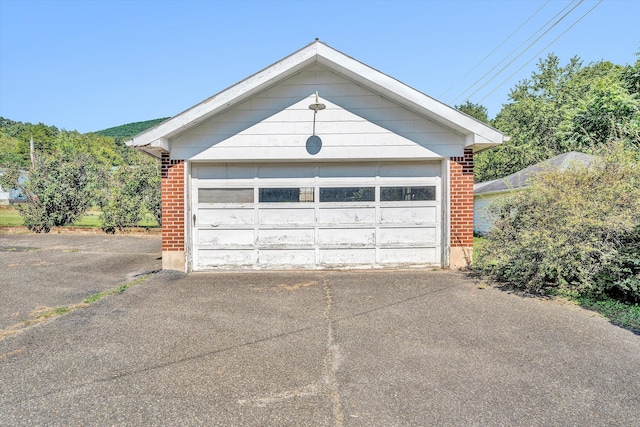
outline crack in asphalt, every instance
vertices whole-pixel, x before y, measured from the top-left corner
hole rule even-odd
[[[327,349],[326,368],[331,394],[336,426],[340,427],[343,423],[343,417],[339,392],[337,385],[336,372],[339,365],[340,357],[337,344],[335,342],[335,329],[334,325],[340,322],[406,303],[415,301],[451,288],[450,286],[445,286],[425,292],[387,304],[345,316],[334,318],[331,313],[333,309],[333,297],[331,287],[326,279],[323,283],[326,303],[324,313],[327,325],[315,325],[284,332],[222,348],[171,361],[165,362],[104,377],[65,387],[61,387],[38,395],[32,395],[22,399],[10,400],[1,405],[8,405],[22,403],[74,390],[78,390],[91,385],[109,382],[185,363],[203,358],[233,351],[244,347],[250,346],[319,328],[327,328]]]
[[[341,403],[339,387],[336,374],[341,362],[339,348],[336,342],[333,314],[333,296],[332,289],[327,279],[324,279],[323,288],[325,295],[326,304],[324,314],[327,327],[327,342],[326,349],[327,353],[325,363],[326,377],[326,381],[329,387],[336,427],[342,427],[344,419]]]

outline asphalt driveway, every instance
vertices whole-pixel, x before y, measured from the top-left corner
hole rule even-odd
[[[158,236],[109,235],[105,234],[90,235],[50,234],[0,234],[0,329],[5,328],[29,317],[32,312],[63,305],[74,304],[95,293],[104,291],[131,280],[134,276],[161,269],[161,244]]]
[[[263,426],[588,425],[636,426],[640,417],[640,337],[577,307],[515,295],[482,286],[460,273],[444,271],[213,273],[188,275],[162,271],[133,288],[61,317],[29,327],[0,341],[0,425],[259,425]],[[156,237],[145,243],[131,236],[115,242],[116,252],[128,255],[114,264],[113,276],[92,271],[92,263],[80,263],[89,280],[65,278],[73,269],[61,265],[55,273],[51,264],[33,265],[32,277],[4,273],[37,252],[3,251],[0,255],[1,274],[11,277],[12,287],[0,287],[0,308],[5,316],[7,288],[19,299],[20,288],[37,289],[38,268],[48,268],[49,280],[40,284],[65,289],[65,283],[91,283],[91,289],[106,288],[158,268],[159,245]],[[110,259],[109,240],[63,253],[82,258],[84,248],[99,259]],[[13,237],[0,236],[0,246],[44,247],[39,236],[24,236],[12,244]],[[86,294],[81,285],[73,291],[58,293],[66,299]],[[40,302],[35,290],[23,305],[62,303]],[[55,251],[40,250],[40,260],[56,256]],[[98,261],[95,268],[110,270]]]

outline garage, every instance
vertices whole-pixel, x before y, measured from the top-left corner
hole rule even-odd
[[[317,40],[281,60],[133,138],[128,144],[162,160],[162,267],[186,272],[231,269],[444,268],[463,267],[471,262],[473,246],[473,153],[501,143],[506,137],[498,131]]]
[[[246,267],[253,268],[315,268],[414,266],[441,266],[441,162],[396,162],[392,163],[280,164],[243,165],[234,164],[192,165],[191,195],[193,218],[193,270]]]

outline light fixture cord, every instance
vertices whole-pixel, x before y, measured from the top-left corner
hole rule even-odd
[[[318,110],[314,110],[313,127],[313,135],[315,136],[316,119],[317,111]]]

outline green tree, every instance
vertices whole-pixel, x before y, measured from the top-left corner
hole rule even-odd
[[[454,106],[454,108],[484,123],[489,124],[488,111],[486,107],[480,104],[474,103],[468,100],[463,104]]]
[[[102,193],[99,204],[102,211],[101,220],[105,231],[110,232],[136,226],[143,219],[145,212],[150,212],[160,225],[161,223],[160,184],[160,173],[159,166],[157,161],[139,153],[130,153],[132,162],[115,167],[108,180],[108,184]]]
[[[142,170],[144,182],[145,183],[143,197],[144,206],[153,216],[159,225],[162,225],[161,187],[161,166],[158,160],[148,157],[146,160],[146,164]],[[142,154],[138,153],[139,155],[143,156]]]
[[[13,168],[3,177],[3,185],[17,189],[26,197],[26,203],[18,205],[18,210],[28,228],[36,232],[49,232],[52,227],[70,225],[77,221],[91,205],[100,171],[90,157],[86,154],[69,151],[59,151],[52,153],[39,153],[35,158],[35,163],[29,172],[29,179],[24,183],[18,182],[18,170]]]
[[[593,88],[576,112],[573,118],[573,135],[574,149],[585,151],[593,151],[594,147],[604,142],[621,139],[625,141],[631,147],[636,146],[640,149],[640,102],[637,97],[630,94],[619,79],[601,78],[594,82]]]
[[[17,167],[24,167],[30,163],[30,140],[33,138],[35,149],[40,152],[51,152],[53,148],[52,146],[58,137],[60,132],[55,126],[48,126],[41,123],[35,124],[18,122],[0,117],[0,132],[14,139],[18,142],[11,147],[11,154],[6,156],[12,160]]]
[[[561,66],[558,56],[550,55],[539,62],[537,71],[533,73],[530,79],[519,82],[509,94],[509,102],[505,104],[491,124],[511,137],[508,142],[479,154],[475,159],[476,181],[483,181],[503,177],[531,165],[572,150],[594,152],[595,146],[607,142],[600,135],[590,134],[586,127],[592,132],[597,128],[602,128],[602,113],[608,110],[619,124],[632,123],[632,109],[626,109],[632,103],[623,78],[625,68],[603,60],[583,68],[580,58],[573,57],[566,66]],[[612,84],[610,89],[602,91],[602,81]],[[615,130],[621,129],[619,125],[614,125]]]
[[[20,140],[7,134],[0,129],[0,167],[9,167],[14,166],[20,168],[26,168],[28,165],[28,160],[21,154],[22,150],[21,145],[22,145]]]
[[[636,53],[637,60],[633,65],[627,65],[624,70],[622,76],[625,86],[630,93],[633,94],[640,95],[640,51]]]

